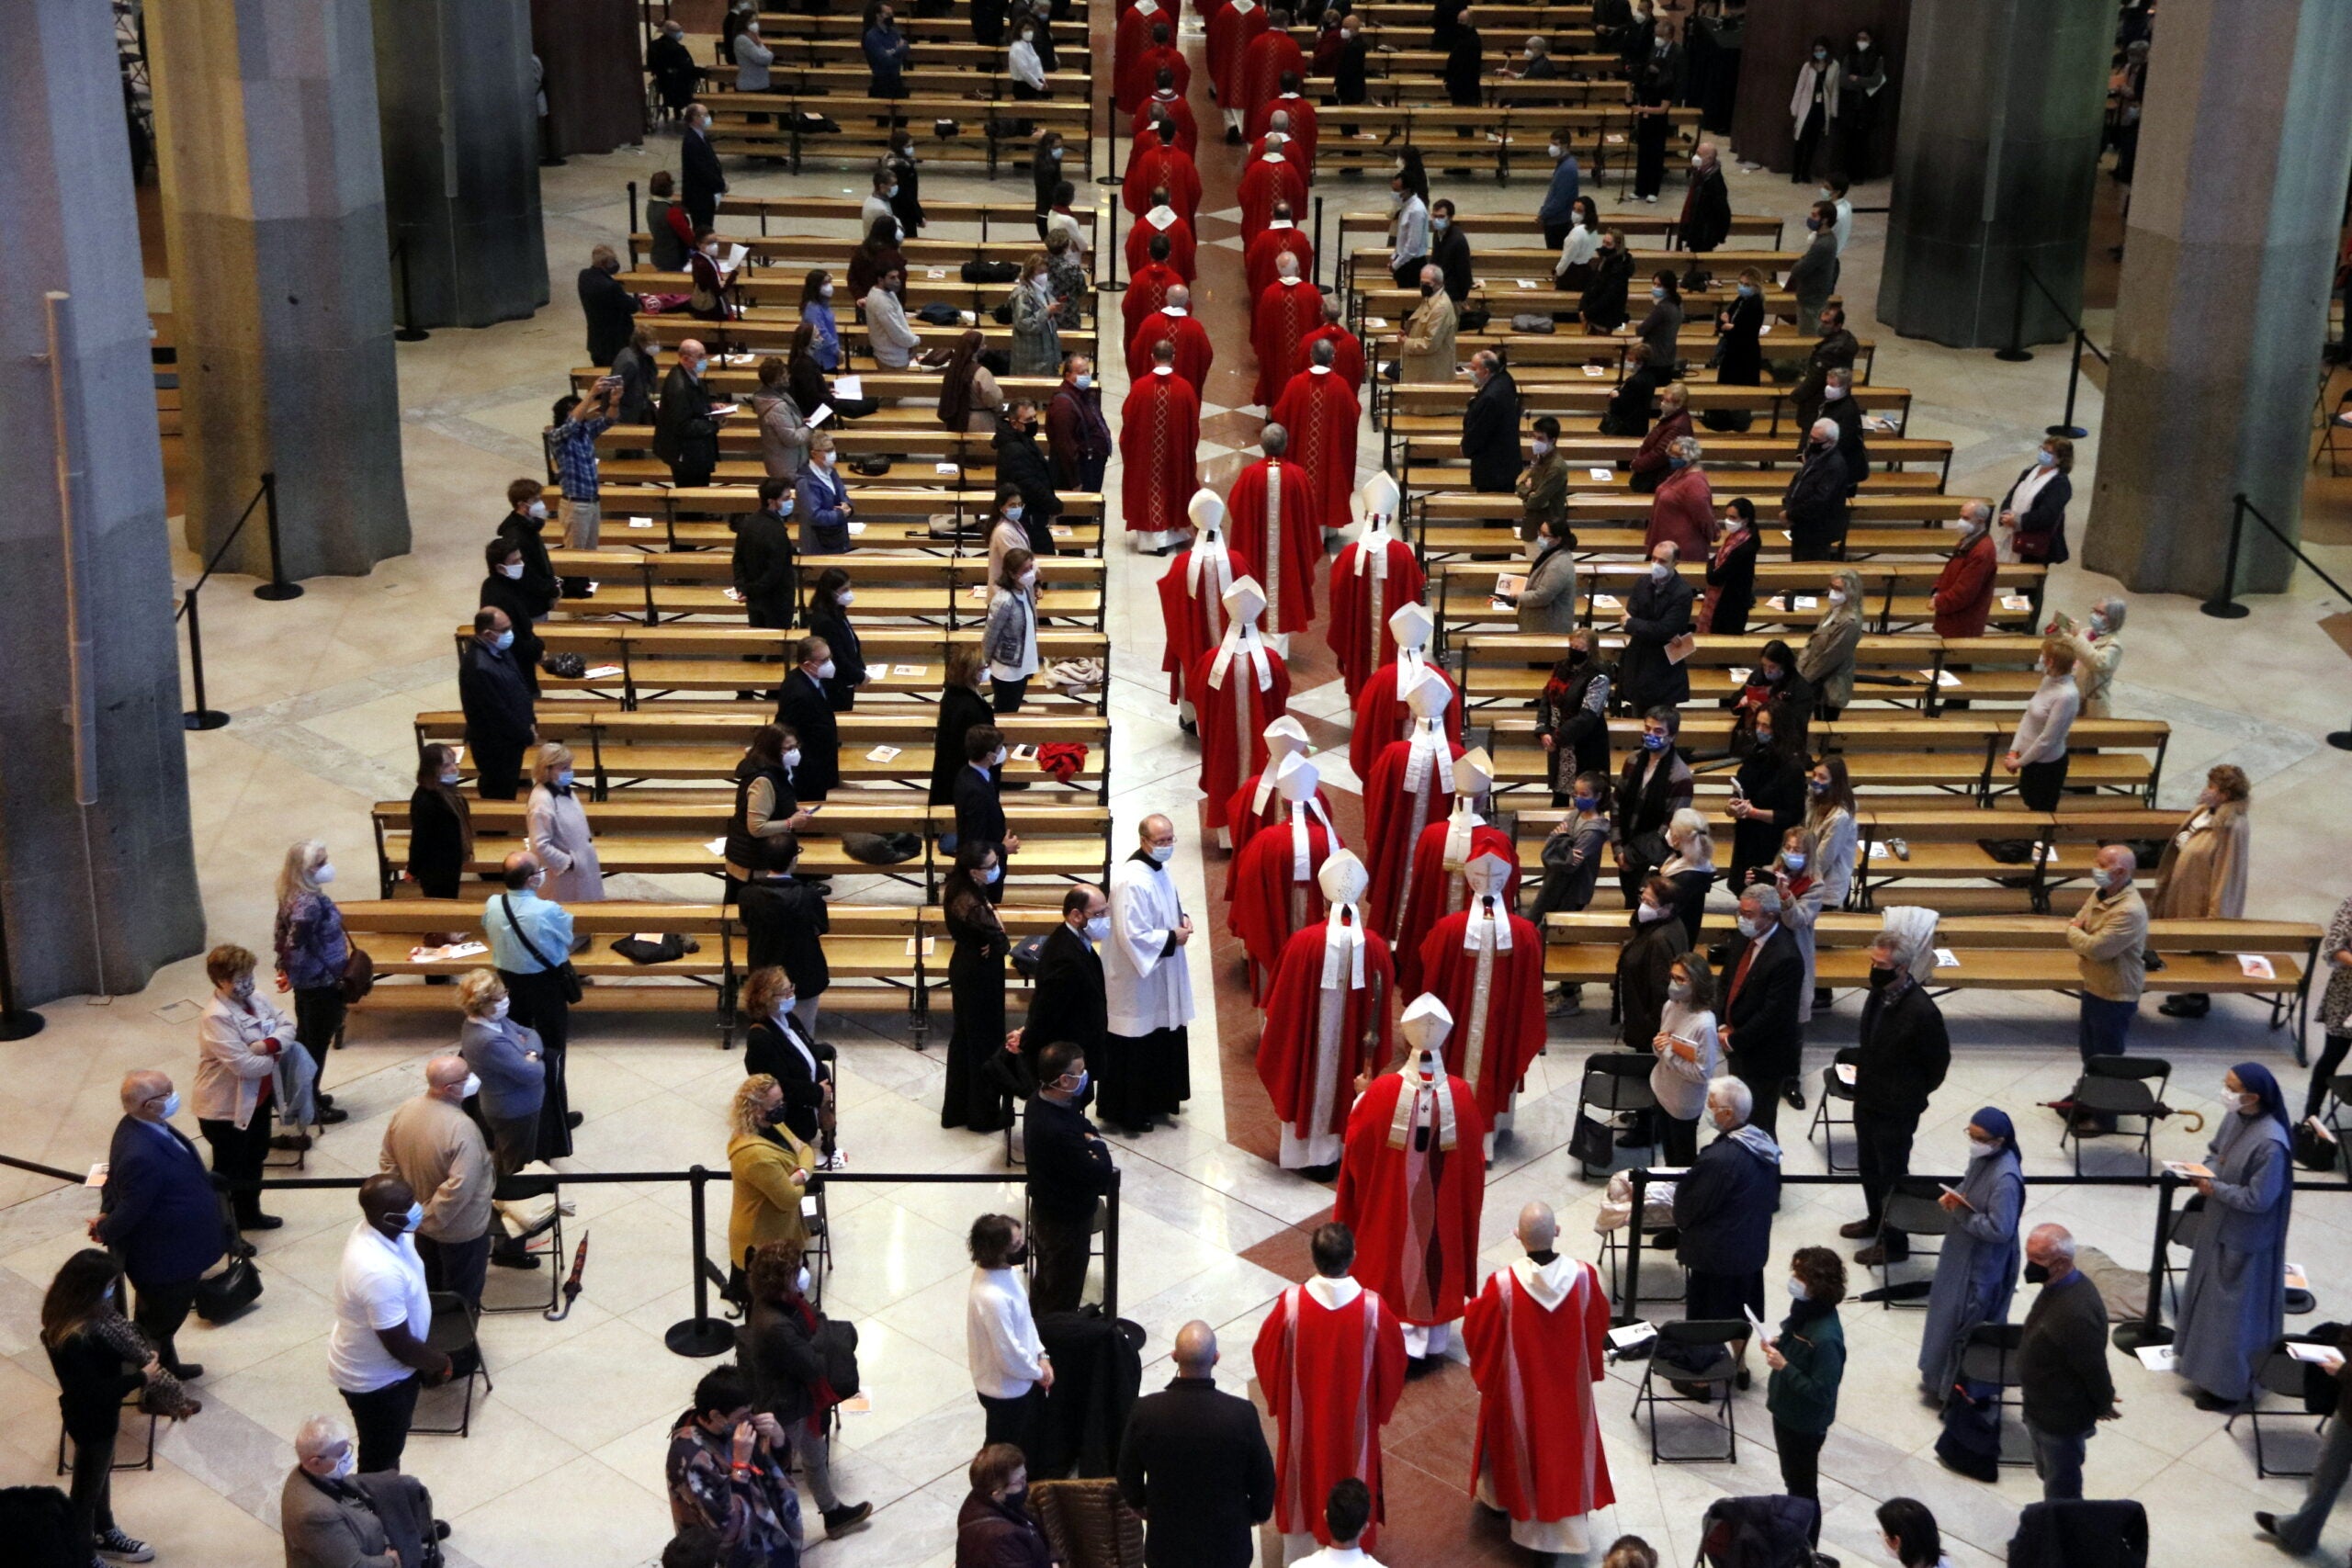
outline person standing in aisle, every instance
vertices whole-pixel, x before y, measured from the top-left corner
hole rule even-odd
[[[2064,1225],[2038,1226],[2027,1239],[2025,1279],[2042,1287],[2025,1320],[2015,1361],[2023,1418],[2033,1445],[2036,1472],[2042,1481],[2044,1500],[2074,1500],[2082,1498],[2082,1470],[2087,1444],[2098,1423],[2120,1418],[2120,1405],[2108,1360],[2109,1313],[2098,1287],[2075,1266],[2076,1241]]]
[[[1035,1047],[1037,1089],[1026,1107],[1024,1141],[1031,1234],[1036,1253],[1031,1303],[1038,1314],[1076,1311],[1082,1298],[1089,1267],[1091,1238],[1101,1201],[1116,1179],[1108,1145],[1079,1107],[1090,1084],[1084,1055],[1076,1044],[1057,1040]]]
[[[1114,869],[1109,891],[1110,933],[1103,948],[1108,1035],[1099,1069],[1097,1110],[1109,1121],[1141,1132],[1162,1117],[1175,1117],[1190,1095],[1188,1028],[1193,1010],[1186,950],[1194,931],[1167,866],[1175,853],[1176,829],[1170,817],[1154,813],[1138,825],[1139,848]]]
[[[1843,70],[1833,55],[1831,41],[1826,35],[1815,38],[1809,56],[1800,67],[1789,108],[1795,126],[1791,183],[1804,184],[1814,180],[1816,154],[1824,142],[1837,148]]]
[[[350,961],[350,947],[337,907],[323,890],[335,877],[324,841],[312,839],[299,841],[289,847],[277,883],[277,911],[274,936],[279,990],[294,992],[296,1034],[317,1067],[316,1081],[322,1084],[326,1054],[342,1031],[346,1007],[342,982]],[[348,1117],[322,1089],[313,1089],[319,1123],[340,1123]]]

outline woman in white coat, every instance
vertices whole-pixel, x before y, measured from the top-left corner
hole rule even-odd
[[[201,1134],[211,1149],[213,1173],[232,1182],[258,1181],[270,1146],[273,1109],[282,1110],[293,1131],[286,1140],[288,1146],[308,1147],[308,1138],[299,1128],[311,1115],[316,1066],[298,1043],[294,1022],[256,991],[254,979],[257,961],[251,951],[225,943],[208,953],[205,968],[215,990],[198,1023],[198,1053],[192,1103]],[[259,1190],[249,1187],[232,1191],[239,1229],[274,1229],[282,1222],[261,1212]]]
[[[542,745],[534,770],[535,782],[527,807],[527,843],[548,870],[540,897],[563,905],[602,900],[605,897],[600,863],[584,812],[574,792],[574,758],[567,746],[552,742]]]
[[[1815,1004],[1815,980],[1816,922],[1826,905],[1826,887],[1820,872],[1817,844],[1813,833],[1804,827],[1792,827],[1783,834],[1781,851],[1770,868],[1781,902],[1781,925],[1788,931],[1804,962],[1798,1005],[1800,1023],[1809,1021]]]

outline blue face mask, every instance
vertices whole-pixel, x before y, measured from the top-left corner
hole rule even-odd
[[[2055,454],[2045,449],[2036,452],[2036,461],[2039,466],[2044,468],[2052,468],[2056,466],[2057,458]]]
[[[554,784],[560,787],[569,789],[574,783],[575,770],[567,768],[558,772],[553,780]]]
[[[1817,216],[1809,216],[1806,220],[1806,227],[1809,231],[1818,231],[1822,226]]]
[[[1663,733],[1654,732],[1645,732],[1642,738],[1642,745],[1646,750],[1663,750],[1668,743],[1668,738]]]
[[[413,1201],[405,1213],[402,1223],[402,1231],[412,1233],[418,1231],[425,1213],[421,1203]]]
[[[1068,1091],[1074,1098],[1083,1095],[1091,1082],[1091,1072],[1081,1071],[1077,1075],[1076,1079]]]
[[[1577,811],[1590,811],[1596,804],[1596,796],[1579,795],[1573,797],[1573,805]]]
[[[1754,298],[1758,291],[1756,286],[1742,282],[1737,288],[1738,295],[1742,298]]]
[[[503,651],[511,648],[514,640],[514,634],[512,629],[498,633],[492,640],[492,646],[497,650]]]
[[[1673,456],[1668,458],[1670,468],[1678,471],[1687,466],[1687,459],[1678,456]]]

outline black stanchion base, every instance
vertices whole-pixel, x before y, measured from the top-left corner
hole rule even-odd
[[[264,584],[254,590],[254,597],[265,601],[275,602],[289,601],[303,596],[304,589],[298,584],[288,582],[273,582]]]
[[[671,1326],[665,1333],[665,1344],[673,1353],[688,1358],[709,1358],[726,1354],[736,1348],[733,1328],[720,1318],[688,1318]]]
[[[2071,440],[2081,440],[2086,438],[2088,432],[2083,427],[2063,424],[2054,424],[2045,428],[2045,434],[2066,437]]]
[[[1998,360],[2010,363],[2030,362],[2035,357],[2031,352],[2022,349],[2005,349],[1996,350],[1994,356]]]
[[[10,1042],[28,1038],[40,1032],[45,1027],[46,1020],[40,1013],[28,1010],[0,1013],[0,1042]]]
[[[2244,618],[2250,614],[2250,608],[2243,604],[2228,600],[2207,601],[2199,605],[2200,613],[2210,617],[2230,620]]]
[[[1129,288],[1129,284],[1125,279],[1116,281],[1098,282],[1095,286],[1097,292],[1115,294],[1124,292]]]
[[[2352,730],[2331,732],[2324,738],[2328,746],[2340,750],[2352,750]]]
[[[223,728],[229,724],[231,716],[220,710],[199,709],[183,713],[183,729],[193,731],[208,731]]]
[[[2142,1320],[2126,1322],[2118,1325],[2112,1333],[2111,1341],[2115,1348],[2128,1354],[2134,1353],[2142,1348],[2168,1345],[2174,1342],[2175,1335],[2172,1326],[2162,1325],[2151,1325]]]
[[[396,342],[409,343],[425,341],[431,336],[430,332],[421,329],[404,327],[397,330],[393,335]]]

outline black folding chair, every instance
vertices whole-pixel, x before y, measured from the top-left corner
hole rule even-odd
[[[2070,1094],[2077,1113],[2088,1112],[2108,1118],[2139,1118],[2138,1142],[2145,1173],[2153,1174],[2152,1137],[2154,1125],[2171,1112],[2164,1101],[2171,1069],[2169,1062],[2161,1058],[2115,1055],[2090,1057]],[[2082,1139],[2071,1116],[2061,1132],[2061,1149],[2072,1140],[2075,1175],[2082,1175]]]
[[[413,1435],[469,1437],[477,1378],[485,1399],[493,1386],[479,1349],[477,1310],[453,1292],[434,1291],[427,1293],[433,1318],[425,1344],[451,1358],[458,1372],[451,1384],[424,1392],[420,1400],[432,1399],[454,1385],[461,1385],[461,1404],[455,1425],[433,1426],[417,1424],[413,1416],[409,1432]]]
[[[2202,1194],[2191,1194],[2187,1203],[2174,1214],[2168,1235],[2163,1272],[2174,1313],[2178,1313],[2180,1280],[2186,1269],[2176,1267],[2171,1260],[2171,1247],[2179,1247],[2194,1254],[2208,1221]]]
[[[1745,1320],[1679,1320],[1659,1324],[1631,1413],[1638,1425],[1646,1404],[1652,1463],[1736,1462],[1735,1381],[1738,1363],[1729,1346],[1752,1336],[1753,1326]],[[1658,1441],[1658,1407],[1663,1404],[1697,1409],[1719,1407],[1721,1416],[1712,1423],[1727,1438],[1724,1454],[1665,1455]],[[1700,1385],[1706,1398],[1672,1391],[1661,1395],[1656,1388],[1661,1379],[1671,1384]],[[1679,1355],[1679,1361],[1662,1363],[1659,1355],[1672,1346]]]
[[[1908,1298],[1898,1300],[1893,1289],[1894,1269],[1899,1263],[1925,1259],[1931,1263],[1939,1255],[1940,1247],[1922,1248],[1918,1244],[1920,1237],[1939,1238],[1950,1234],[1951,1216],[1939,1202],[1942,1186],[1933,1178],[1905,1176],[1896,1179],[1884,1202],[1877,1239],[1882,1259],[1871,1269],[1880,1276],[1882,1308],[1890,1310],[1898,1305],[1925,1309],[1925,1299]],[[1904,1258],[1886,1259],[1884,1250],[1888,1232],[1899,1232],[1906,1237],[1907,1250]]]
[[[2233,1433],[2238,1418],[2246,1418],[2253,1431],[2257,1479],[2278,1477],[2295,1479],[2310,1477],[2315,1456],[2301,1469],[2282,1469],[2270,1466],[2267,1458],[2262,1425],[2266,1414],[2274,1422],[2313,1419],[2303,1406],[2308,1374],[2313,1368],[2291,1355],[2283,1340],[2265,1356],[2256,1371],[2256,1404],[2230,1417],[2223,1430]],[[2292,1410],[2262,1410],[2259,1401],[2267,1394],[2276,1394],[2295,1402]],[[2334,1416],[2318,1416],[2308,1435],[2315,1440],[2322,1438]]]
[[[1655,1059],[1647,1054],[1618,1050],[1589,1054],[1587,1057],[1576,1111],[1578,1119],[1593,1109],[1612,1115],[1644,1113],[1656,1108],[1658,1103],[1648,1082]],[[1588,1180],[1605,1174],[1613,1165],[1598,1168],[1580,1159],[1579,1174]]]
[[[1821,1096],[1807,1129],[1808,1141],[1817,1135],[1823,1138],[1826,1168],[1833,1174],[1857,1170],[1859,1162],[1840,1166],[1836,1155],[1836,1128],[1852,1129],[1853,1089],[1840,1077],[1837,1068],[1849,1055],[1842,1051],[1821,1074]],[[1846,1107],[1846,1115],[1833,1114],[1833,1104]]]
[[[153,1414],[138,1411],[141,1391],[134,1390],[121,1403],[133,1418],[144,1413],[147,1425],[143,1451],[140,1457],[128,1459],[120,1457],[122,1446],[118,1442],[118,1455],[109,1468],[114,1472],[151,1471],[154,1468],[156,1428],[160,1418]],[[63,1475],[70,1471],[69,1439],[61,1421],[55,1474]]]
[[[2018,1442],[2010,1442],[2011,1429],[2005,1418],[2011,1404],[2007,1393],[2021,1386],[2016,1362],[2022,1334],[2022,1325],[1987,1323],[1973,1325],[1963,1343],[1958,1371],[1958,1378],[1970,1382],[1993,1385],[1999,1391],[1996,1395],[1996,1423],[2000,1443],[1999,1465],[2029,1468],[2034,1463],[2030,1438],[2020,1422],[2016,1430]]]
[[[484,1305],[480,1310],[486,1314],[554,1310],[559,1303],[561,1284],[564,1279],[566,1259],[559,1178],[552,1174],[517,1173],[500,1178],[493,1188],[494,1201],[512,1203],[544,1198],[557,1204],[547,1233],[550,1244],[542,1262],[546,1265],[548,1287],[544,1304],[538,1300],[536,1289],[528,1298],[510,1304]],[[492,1262],[490,1279],[509,1272]]]

